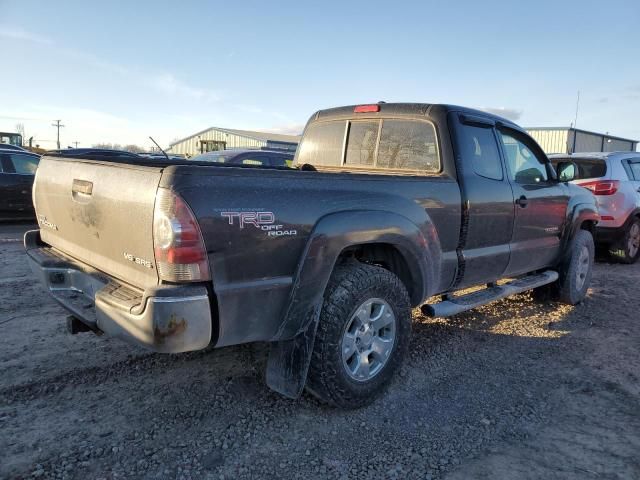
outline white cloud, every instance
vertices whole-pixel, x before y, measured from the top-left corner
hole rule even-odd
[[[63,54],[77,62],[111,73],[118,74],[122,76],[128,75],[132,73],[129,69],[121,65],[106,61],[94,55],[72,49],[62,48],[64,49],[58,49],[59,53]]]
[[[150,85],[161,93],[180,96],[200,101],[211,102],[215,102],[220,100],[220,96],[212,90],[203,88],[195,87],[183,82],[170,73],[163,73],[151,78],[149,81]]]
[[[201,127],[202,119],[187,116],[147,117],[134,121],[124,117],[92,109],[39,104],[22,106],[18,109],[4,109],[0,118],[0,130],[13,131],[16,123],[24,122],[26,138],[34,136],[34,145],[38,144],[43,148],[50,149],[56,147],[56,129],[51,124],[54,119],[61,119],[65,127],[60,130],[61,145],[63,149],[78,141],[80,146],[88,147],[100,143],[135,144],[147,148],[152,146],[149,135],[153,136],[161,145],[166,146],[176,137],[186,136]]]
[[[523,114],[523,110],[516,109],[503,107],[480,107],[480,110],[509,119],[513,121],[517,121],[521,118]]]
[[[242,104],[238,104],[237,106],[236,104],[236,108],[244,112],[258,114],[263,113],[263,109],[257,106],[251,105]]]
[[[147,73],[140,73],[131,68],[102,59],[92,54],[71,48],[56,46],[55,49],[58,53],[91,67],[99,69],[125,77],[130,77],[138,83],[146,87],[151,87],[160,93],[177,96],[204,102],[215,102],[220,100],[220,94],[210,89],[193,86],[176,78],[173,74],[166,72],[151,76]],[[30,32],[19,27],[0,25],[0,37],[9,38],[15,40],[22,40],[37,43],[43,45],[53,45],[53,41],[46,37]]]
[[[51,39],[25,30],[18,27],[9,26],[5,25],[0,25],[0,37],[3,37],[15,40],[22,40],[40,44],[49,45],[53,43]]]
[[[266,132],[273,133],[291,135],[301,135],[304,129],[305,124],[297,123],[282,125],[270,128],[262,129],[261,130]]]

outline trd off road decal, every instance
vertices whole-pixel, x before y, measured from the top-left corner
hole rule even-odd
[[[273,212],[265,211],[222,211],[221,216],[227,219],[229,225],[238,225],[241,230],[248,226],[257,228],[265,232],[269,237],[292,236],[298,235],[296,229],[285,229],[283,225],[275,223],[275,216]]]

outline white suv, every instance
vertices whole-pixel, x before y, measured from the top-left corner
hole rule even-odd
[[[572,162],[577,168],[573,182],[592,191],[596,198],[601,219],[596,227],[596,242],[607,247],[612,255],[624,263],[634,263],[640,256],[640,152],[598,152],[596,153],[576,153],[569,155],[551,155],[550,159],[557,170],[559,162]]]

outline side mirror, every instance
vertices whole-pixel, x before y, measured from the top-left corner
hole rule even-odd
[[[558,162],[557,167],[558,180],[561,182],[567,182],[571,181],[575,179],[577,175],[577,166],[574,162],[570,161],[563,162]]]

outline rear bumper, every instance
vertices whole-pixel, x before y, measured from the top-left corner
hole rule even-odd
[[[206,288],[198,285],[174,286],[158,286],[143,292],[122,283],[41,243],[38,229],[25,234],[24,241],[30,267],[52,296],[64,307],[93,330],[107,334],[158,352],[173,353],[203,349],[210,344],[212,333],[212,322],[209,296]]]

